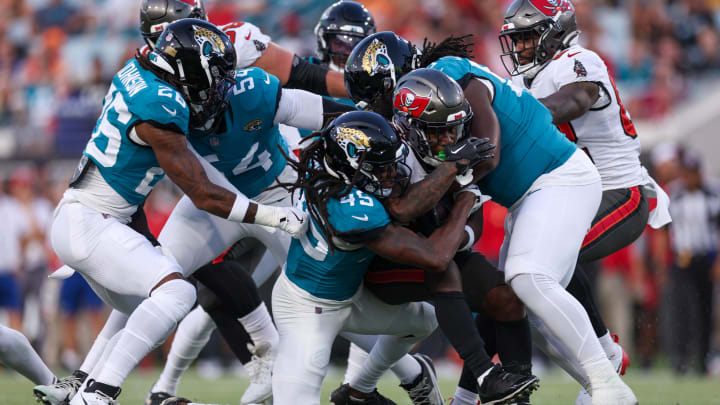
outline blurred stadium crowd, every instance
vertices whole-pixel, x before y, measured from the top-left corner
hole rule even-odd
[[[78,275],[62,282],[45,279],[50,270],[60,266],[45,238],[52,211],[93,128],[112,74],[143,44],[139,32],[139,0],[0,0],[6,17],[0,20],[0,213],[0,322],[25,332],[48,363],[74,369],[87,344],[105,319],[102,304]],[[688,205],[678,202],[699,190],[710,201],[699,219],[675,210],[672,229],[648,232],[634,245],[598,263],[592,271],[597,279],[597,296],[610,329],[621,336],[623,347],[631,353],[635,366],[650,367],[660,358],[678,372],[720,373],[720,352],[720,322],[713,290],[713,282],[720,280],[720,262],[716,260],[720,220],[717,192],[709,174],[695,153],[681,144],[662,143],[644,152],[647,166],[670,193],[679,210]],[[720,0],[574,0],[583,44],[601,54],[610,68],[633,119],[660,119],[687,101],[702,97],[710,84],[720,84]],[[449,35],[474,34],[476,60],[504,76],[497,36],[509,0],[365,0],[380,30],[392,30],[419,45],[426,38],[436,41]],[[276,42],[304,57],[315,51],[314,25],[330,0],[206,0],[210,20],[217,24],[235,21],[253,21]],[[503,233],[504,210],[492,204],[485,208],[485,234],[475,248],[496,259]],[[167,180],[151,196],[146,206],[153,231],[159,230],[179,195]],[[2,288],[11,277],[19,287],[15,292]],[[680,232],[687,227],[690,238]]]

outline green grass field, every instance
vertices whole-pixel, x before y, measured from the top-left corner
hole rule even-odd
[[[689,377],[679,379],[666,372],[658,372],[648,375],[629,372],[625,379],[634,390],[643,405],[699,405],[720,404],[720,379]],[[181,381],[181,394],[198,401],[235,405],[239,404],[239,395],[247,385],[247,381],[242,378],[227,376],[211,380],[201,379],[195,371],[191,370]],[[540,389],[532,396],[532,403],[538,405],[550,405],[573,404],[579,387],[566,376],[554,371],[541,377]],[[29,405],[35,403],[32,393],[32,384],[20,376],[3,373],[0,377],[0,405]],[[134,372],[128,379],[119,400],[122,405],[142,405],[148,389],[156,377],[155,373]],[[409,400],[404,392],[398,386],[393,377],[385,377],[379,387],[380,391],[400,404],[408,404]],[[339,371],[335,370],[330,373],[323,387],[323,404],[327,404],[329,393],[338,386],[342,377]],[[455,375],[442,375],[441,380],[444,397],[450,397],[454,391]]]

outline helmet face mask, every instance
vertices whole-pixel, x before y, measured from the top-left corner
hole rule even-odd
[[[348,57],[355,45],[364,38],[376,32],[375,20],[364,5],[353,1],[340,1],[328,7],[323,13],[314,31],[317,39],[317,55],[321,62],[328,65],[331,70],[342,72]]]
[[[141,31],[144,40],[151,49],[154,49],[159,38],[163,30],[171,23],[183,18],[194,18],[207,21],[207,15],[202,0],[161,0],[143,0],[141,7],[140,19]]]
[[[235,84],[235,70],[236,58],[234,48],[230,40],[220,29],[205,21],[196,19],[182,19],[169,25],[158,40],[156,49],[151,52],[148,58],[154,69],[163,71],[163,77],[184,96],[190,107],[190,128],[211,132],[219,125],[221,116],[227,108],[232,89]]]
[[[408,151],[406,146],[397,136],[386,120],[376,113],[364,111],[354,111],[342,115],[330,124],[323,134],[326,151],[323,164],[327,172],[337,178],[362,190],[379,198],[394,198],[403,194],[409,182],[411,170],[405,162]]]
[[[501,59],[506,70],[511,76],[522,75],[526,78],[532,79],[550,62],[557,52],[568,47],[578,34],[574,8],[569,0],[515,0],[508,8],[499,37],[502,49]]]
[[[444,146],[456,143],[469,135],[473,114],[469,103],[465,98],[462,88],[451,78],[441,71],[433,69],[418,69],[401,78],[394,93],[393,110],[393,121],[399,133],[406,140],[423,162],[434,167],[440,165],[444,160]]]

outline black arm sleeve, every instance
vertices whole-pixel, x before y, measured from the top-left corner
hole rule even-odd
[[[311,64],[306,60],[295,55],[293,59],[293,62],[289,78],[284,87],[291,88],[296,88],[312,92],[321,95],[329,95],[327,89],[326,76],[328,69],[322,66]]]

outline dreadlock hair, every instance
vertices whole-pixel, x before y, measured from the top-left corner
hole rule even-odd
[[[422,49],[422,53],[419,59],[419,67],[424,68],[440,58],[447,56],[454,56],[464,58],[473,59],[472,50],[473,43],[472,40],[473,34],[469,34],[458,37],[451,36],[438,43],[431,42],[425,37]]]
[[[324,167],[324,161],[326,152],[325,143],[325,136],[330,129],[325,129],[321,132],[314,132],[302,139],[301,144],[311,140],[310,144],[300,151],[299,160],[290,159],[282,148],[281,151],[290,166],[297,171],[297,180],[293,183],[285,183],[278,180],[277,184],[267,189],[282,188],[291,193],[300,190],[304,195],[310,216],[318,225],[328,244],[330,252],[334,252],[336,247],[332,237],[344,234],[334,229],[328,219],[327,203],[332,199],[341,199],[351,192],[359,177],[359,170],[355,172],[349,184],[327,172]],[[360,158],[359,162],[361,166],[365,156],[364,151]]]

